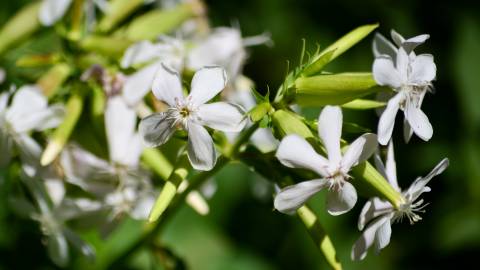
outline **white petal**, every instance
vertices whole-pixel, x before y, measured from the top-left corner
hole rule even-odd
[[[219,130],[226,132],[237,132],[241,131],[244,127],[246,123],[246,119],[244,116],[245,112],[240,106],[232,103],[222,102],[216,102],[214,103],[201,105],[198,109],[197,114],[199,118],[200,123],[214,129]]]
[[[357,223],[359,231],[363,230],[366,225],[372,220],[381,215],[388,214],[392,213],[394,210],[391,204],[388,202],[382,200],[377,197],[373,197],[375,198],[369,200],[364,206],[359,216],[358,225]]]
[[[126,165],[123,161],[128,158],[131,154],[129,147],[135,132],[136,122],[136,114],[134,110],[128,107],[121,96],[115,96],[108,99],[105,111],[105,126],[110,156],[110,160],[121,164]]]
[[[388,146],[388,149],[386,161],[385,170],[386,171],[387,179],[392,186],[393,187],[398,191],[400,191],[400,189],[398,185],[396,168],[396,164],[394,154],[393,142],[391,140]]]
[[[381,145],[386,145],[390,139],[393,131],[395,120],[396,115],[398,111],[400,104],[403,100],[404,97],[402,93],[396,95],[391,99],[390,99],[385,110],[382,114],[379,120],[378,127],[378,140]]]
[[[405,118],[404,117],[403,124],[404,124],[403,129],[403,134],[405,143],[408,143],[410,140],[413,134],[413,130],[408,122],[409,121]]]
[[[400,77],[401,82],[407,82],[409,78],[408,76],[410,72],[409,70],[410,68],[410,58],[406,52],[403,47],[399,48],[399,49],[397,53],[396,62],[396,69]]]
[[[412,68],[410,76],[409,81],[413,83],[422,84],[428,83],[435,79],[436,73],[436,67],[433,56],[428,54],[422,54],[415,57],[413,62],[411,66]]]
[[[172,107],[176,105],[176,100],[183,100],[184,98],[182,90],[182,86],[180,76],[176,71],[162,63],[156,72],[155,77],[153,82],[152,91],[156,98],[160,100],[165,102]]]
[[[391,229],[391,224],[390,219],[387,219],[377,230],[375,236],[375,248],[377,255],[380,251],[380,250],[384,248],[389,244],[392,230]]]
[[[418,178],[417,180],[412,183],[407,192],[411,197],[411,200],[414,201],[418,198],[420,194],[427,191],[426,189],[425,191],[426,186],[431,179],[436,176],[442,173],[449,165],[449,159],[445,158],[426,176],[422,178]]]
[[[133,209],[131,210],[130,215],[133,218],[139,220],[143,220],[147,219],[151,210],[152,209],[155,202],[155,197],[153,196],[145,195],[139,199],[136,203]]]
[[[42,149],[40,145],[32,138],[29,136],[25,134],[20,134],[14,138],[16,146],[20,153],[20,156],[22,160],[22,162],[27,163],[36,167],[40,158],[41,152],[42,154]]]
[[[391,59],[395,59],[397,51],[397,48],[388,40],[382,35],[378,33],[376,33],[372,44],[373,53],[376,58],[381,56],[382,55],[386,55],[390,57]]]
[[[225,88],[227,81],[227,76],[225,71],[223,68],[216,66],[208,66],[210,67],[205,67],[197,71],[193,77],[191,84],[191,89],[190,96],[194,104],[199,105],[203,104],[215,97],[217,94]]]
[[[330,190],[327,195],[327,201],[326,205],[328,213],[334,216],[340,215],[347,212],[353,208],[357,200],[357,193],[353,185],[346,181],[345,180],[342,187],[338,191]]]
[[[375,238],[376,233],[380,226],[381,226],[389,219],[389,215],[385,215],[370,223],[369,225],[363,232],[361,236],[355,243],[352,249],[351,256],[351,260],[362,260],[366,257],[368,249],[373,245]]]
[[[196,124],[192,122],[188,122],[188,157],[193,168],[199,170],[206,171],[210,170],[215,166],[216,160],[216,154],[212,138],[205,128],[200,125]]]
[[[329,162],[331,164],[338,165],[341,160],[340,141],[342,129],[343,117],[340,107],[336,106],[325,106],[320,115],[318,121],[318,133],[327,151]]]
[[[392,28],[391,33],[390,31],[391,37],[397,47],[401,47],[403,43],[405,40],[403,36],[402,36],[397,32],[393,29]]]
[[[266,128],[260,128],[252,135],[251,140],[254,146],[258,148],[262,153],[266,153],[274,151],[274,150],[278,148],[279,142],[273,135],[271,130]]]
[[[306,203],[306,201],[322,189],[327,186],[328,180],[324,179],[314,179],[289,186],[283,189],[275,196],[274,205],[275,209],[283,213],[289,214],[293,214],[296,210]]]
[[[303,138],[297,135],[288,135],[282,139],[276,153],[276,156],[281,163],[286,166],[292,168],[302,168],[311,170],[324,177],[328,176],[327,168],[329,163],[325,158],[316,153],[312,146]]]
[[[158,44],[154,44],[150,41],[144,40],[146,41],[141,41],[134,44],[129,47],[125,52],[121,61],[121,68],[127,68],[133,65],[144,63],[151,61],[157,58],[161,52],[162,47]]]
[[[49,196],[54,204],[55,205],[60,205],[60,204],[63,199],[66,192],[65,186],[64,185],[63,180],[59,179],[52,178],[48,179],[45,179],[45,186]]]
[[[48,106],[46,97],[43,95],[38,87],[28,85],[20,88],[15,94],[13,98],[12,103],[8,109],[6,113],[6,118],[12,125],[22,127],[25,118],[33,117],[38,112],[45,110]],[[28,122],[32,122],[29,119]]]
[[[47,247],[49,256],[53,261],[56,265],[63,267],[67,265],[69,260],[69,258],[68,245],[65,236],[60,232],[56,232],[48,237]]]
[[[408,54],[414,50],[417,46],[423,44],[430,36],[427,34],[422,34],[408,39],[403,41],[402,46],[406,51]]]
[[[95,259],[95,255],[94,251],[90,245],[89,245],[84,241],[75,233],[67,228],[64,228],[63,231],[64,234],[67,239],[73,246],[75,248],[83,254],[83,255],[92,260]]]
[[[72,1],[73,0],[43,0],[41,7],[38,14],[40,22],[45,26],[50,26],[52,25],[64,16]]]
[[[380,56],[374,60],[373,66],[372,68],[373,76],[376,82],[380,85],[385,86],[389,86],[393,88],[399,88],[402,83],[402,79],[400,75],[396,69],[393,62],[392,58],[385,56]]]
[[[413,102],[407,102],[407,104],[404,112],[407,119],[414,133],[424,141],[428,141],[432,137],[433,133],[433,128],[429,121],[427,117],[420,108],[417,108]]]
[[[8,102],[10,95],[8,92],[4,92],[0,94],[0,113],[3,113],[7,108]]]
[[[169,113],[155,113],[142,119],[139,125],[139,131],[143,138],[145,145],[152,147],[158,146],[163,144],[167,142],[174,133],[176,129],[173,125],[173,121],[169,119]]]
[[[141,101],[144,97],[150,91],[155,75],[155,73],[159,67],[159,63],[155,63],[141,69],[128,77],[125,82],[122,90],[122,94],[124,98],[128,105],[134,106]]]
[[[344,155],[342,159],[342,168],[346,174],[353,167],[366,160],[374,153],[377,148],[377,136],[371,133],[367,133],[358,138],[349,146]]]
[[[129,144],[128,143],[127,152],[128,154],[124,156],[123,157],[119,163],[130,167],[137,167],[140,159],[141,154],[144,148],[141,135],[139,133],[135,133],[131,138],[131,140]]]

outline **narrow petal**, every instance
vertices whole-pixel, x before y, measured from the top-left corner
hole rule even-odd
[[[407,102],[407,104],[404,112],[407,119],[414,133],[424,141],[428,141],[432,137],[433,133],[433,128],[428,119],[421,109],[416,106],[413,102]]]
[[[398,111],[400,104],[404,97],[402,93],[396,95],[391,99],[390,99],[385,110],[382,114],[379,120],[378,127],[378,140],[381,145],[386,145],[390,139],[393,131],[395,120],[396,115]]]
[[[306,203],[306,201],[322,189],[327,186],[328,180],[324,179],[314,179],[297,184],[289,186],[281,190],[276,196],[274,202],[274,208],[283,213],[289,214],[293,214],[296,210]]]
[[[200,125],[190,122],[188,124],[188,157],[193,168],[199,170],[206,171],[210,170],[215,166],[216,160],[216,154],[212,138],[205,128]]]
[[[210,67],[205,67],[197,71],[194,76],[191,83],[191,89],[190,96],[194,104],[199,105],[203,104],[215,97],[217,94],[225,88],[227,81],[227,76],[225,71],[223,68],[216,66],[208,66]]]
[[[340,141],[342,129],[343,117],[340,107],[336,106],[325,106],[320,115],[318,121],[318,132],[321,139],[323,143],[326,148],[330,164],[339,164],[341,160]]]
[[[125,52],[121,61],[121,68],[127,68],[133,65],[144,63],[151,61],[157,58],[161,52],[161,48],[158,44],[154,44],[150,41],[145,40],[136,43],[130,46]]]
[[[327,195],[327,201],[326,205],[328,213],[334,216],[340,215],[345,213],[351,210],[354,206],[357,200],[357,193],[353,185],[346,181],[345,181],[342,186],[338,191],[330,190]]]
[[[402,46],[398,51],[396,59],[396,69],[400,77],[401,82],[407,82],[409,78],[410,68],[410,58],[407,53]]]
[[[403,41],[402,46],[406,51],[409,54],[419,45],[423,44],[430,36],[427,34],[422,34],[408,39]]]
[[[422,54],[415,57],[411,67],[412,68],[409,80],[410,82],[420,84],[425,84],[430,82],[435,79],[436,73],[436,67],[433,56],[428,54]]]
[[[366,160],[374,153],[377,148],[377,136],[371,133],[367,133],[358,138],[349,146],[344,155],[342,159],[342,168],[346,174],[353,167],[362,162]]]
[[[395,161],[393,143],[391,140],[388,146],[388,149],[385,167],[386,175],[387,175],[387,179],[392,186],[393,187],[398,191],[400,191],[400,190],[397,179],[396,163]]]
[[[276,156],[281,163],[286,166],[292,168],[302,168],[311,170],[324,177],[328,176],[327,168],[329,163],[325,158],[316,153],[312,146],[303,138],[297,135],[290,135],[283,138],[280,144],[276,153]]]
[[[63,232],[68,241],[72,244],[72,246],[82,253],[83,255],[92,260],[95,259],[95,254],[93,248],[79,237],[76,233],[70,230],[70,229],[65,228],[64,227]]]
[[[377,254],[381,251],[380,250],[384,248],[389,244],[392,230],[391,229],[391,224],[390,219],[387,219],[378,229],[375,234],[375,250]]]
[[[169,118],[169,114],[164,112],[162,113],[155,113],[142,119],[139,125],[139,132],[142,136],[145,144],[150,147],[155,147],[163,144],[167,142],[174,133],[176,129],[173,122]]]
[[[152,196],[148,195],[144,195],[138,200],[133,208],[130,213],[130,216],[135,219],[140,220],[145,220],[147,219],[152,208],[155,202],[155,198],[152,194]]]
[[[178,100],[183,100],[184,98],[182,90],[182,86],[180,76],[177,71],[176,71],[162,63],[156,72],[152,88],[153,93],[157,99],[165,102],[171,107],[175,106]]]
[[[113,96],[107,102],[105,112],[105,126],[110,156],[110,160],[125,165],[123,161],[130,156],[129,147],[136,128],[136,114],[134,110],[128,107],[121,96]]]
[[[409,121],[405,118],[404,117],[403,124],[403,134],[405,143],[408,143],[410,140],[413,134],[413,130],[408,122]]]
[[[352,249],[351,255],[351,259],[357,261],[362,260],[366,257],[368,250],[373,244],[375,239],[376,233],[380,226],[381,226],[389,219],[389,215],[385,215],[378,218],[371,223],[369,225],[363,232],[361,236],[355,243]]]
[[[39,14],[38,14],[40,22],[45,26],[51,26],[64,16],[72,1],[73,0],[44,0],[40,8]]]
[[[390,31],[391,37],[397,47],[401,47],[404,41],[405,41],[404,37],[397,32],[393,29],[392,28],[391,33]]]
[[[382,35],[378,33],[376,33],[372,44],[372,47],[375,58],[377,58],[383,55],[388,55],[391,59],[395,59],[397,51],[397,48],[388,40]]]
[[[434,177],[442,173],[449,165],[449,159],[445,158],[426,176],[422,178],[422,177],[419,178],[412,183],[407,192],[410,196],[412,201],[415,201],[420,195],[421,194],[426,191],[425,188],[429,181]]]
[[[367,201],[367,202],[362,209],[362,210],[359,216],[358,224],[358,228],[361,232],[364,228],[369,222],[378,217],[382,215],[388,214],[393,212],[393,208],[391,204],[388,202],[382,200],[377,197],[374,197],[374,198]]]
[[[156,71],[159,67],[158,63],[155,63],[141,69],[127,78],[122,89],[122,94],[125,100],[129,106],[134,106],[141,101],[144,97],[151,89],[155,74]]]
[[[271,152],[278,148],[279,142],[273,135],[271,130],[266,128],[260,128],[252,135],[251,140],[254,146],[258,148],[261,152],[266,153]]]
[[[63,267],[67,265],[69,261],[69,254],[67,241],[64,235],[60,232],[55,232],[48,237],[47,247],[49,256],[56,265]]]
[[[197,113],[200,123],[214,129],[219,130],[226,132],[237,132],[241,131],[244,127],[246,123],[246,119],[244,116],[245,112],[244,112],[243,108],[238,105],[232,103],[222,102],[216,102],[214,103],[201,105],[198,109]]]
[[[376,82],[380,85],[385,86],[389,86],[395,89],[400,87],[402,83],[402,79],[399,73],[396,69],[393,61],[391,57],[385,56],[380,56],[374,60],[373,66],[372,68],[373,76]]]

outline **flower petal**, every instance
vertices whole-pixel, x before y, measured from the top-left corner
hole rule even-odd
[[[416,106],[413,102],[407,102],[407,104],[404,112],[407,119],[414,133],[424,141],[428,141],[432,137],[433,133],[433,128],[428,119],[421,109]]]
[[[315,151],[311,145],[303,138],[297,135],[288,135],[282,139],[278,148],[276,155],[277,159],[284,165],[291,168],[302,168],[311,170],[324,177],[328,176],[327,168],[329,163],[326,159],[317,153]]]
[[[121,61],[121,68],[127,68],[137,64],[145,63],[153,60],[157,58],[161,52],[162,48],[161,44],[155,44],[148,40],[144,40],[136,43],[130,46],[125,52]]]
[[[399,93],[390,99],[385,110],[382,114],[379,120],[378,127],[378,140],[381,145],[386,145],[390,139],[392,135],[396,115],[398,111],[400,104],[404,97],[403,93]]]
[[[174,133],[176,129],[173,122],[169,118],[169,114],[164,112],[162,113],[155,113],[142,119],[139,125],[139,132],[143,138],[144,144],[150,147],[155,147],[163,144],[167,142]]]
[[[328,213],[334,216],[340,215],[349,211],[353,208],[357,200],[357,193],[353,185],[346,181],[345,180],[342,187],[338,191],[330,190],[327,195],[327,201],[326,205]]]
[[[222,102],[216,102],[214,103],[201,105],[198,109],[197,114],[199,118],[200,123],[214,129],[219,130],[226,132],[237,132],[241,131],[244,127],[246,123],[246,119],[244,116],[245,112],[244,112],[243,108],[238,105],[232,103]]]
[[[357,240],[352,248],[351,255],[351,259],[357,261],[362,260],[366,257],[368,249],[373,245],[375,239],[376,233],[380,226],[381,226],[389,219],[389,215],[385,215],[378,218],[370,224],[363,232],[360,238]]]
[[[377,230],[375,234],[375,248],[377,255],[380,251],[380,250],[384,248],[389,244],[392,230],[391,229],[391,224],[390,219],[387,219]]]
[[[401,47],[404,41],[405,41],[404,37],[397,32],[393,29],[392,28],[391,33],[390,31],[391,37],[397,47]]]
[[[47,26],[51,26],[64,16],[72,1],[73,0],[43,0],[40,10],[38,14],[38,18],[42,25]]]
[[[126,165],[123,161],[132,154],[129,150],[129,145],[130,145],[135,131],[136,123],[136,114],[134,110],[128,107],[121,96],[115,96],[108,99],[105,111],[105,126],[108,145],[109,146],[110,160],[121,164]]]
[[[273,135],[271,130],[266,128],[260,128],[256,131],[255,131],[251,138],[251,140],[254,146],[258,148],[262,153],[266,153],[271,152],[278,148],[279,142]]]
[[[358,138],[349,146],[344,155],[342,159],[342,168],[346,174],[353,167],[366,160],[374,153],[377,148],[377,135],[370,133],[368,133],[363,135]]]
[[[407,82],[409,78],[410,60],[411,62],[410,58],[407,53],[403,47],[402,47],[398,49],[395,66],[398,73],[400,77],[401,82]]]
[[[174,107],[178,100],[183,100],[184,98],[180,76],[177,71],[176,71],[162,63],[156,72],[155,77],[153,81],[152,91],[156,98],[159,100],[166,102],[169,106]]]
[[[422,54],[415,57],[411,66],[412,70],[410,76],[409,81],[413,83],[422,84],[428,83],[435,79],[436,73],[436,67],[433,56],[428,54]]]
[[[216,154],[212,138],[205,128],[200,125],[196,124],[192,122],[188,122],[188,157],[193,168],[197,170],[207,171],[212,169],[215,165],[216,161]]]
[[[424,192],[428,191],[430,190],[425,190],[426,186],[431,179],[436,176],[440,174],[449,166],[449,162],[448,158],[445,158],[433,169],[432,170],[428,175],[424,177],[420,177],[413,182],[410,186],[406,193],[410,195],[412,201],[414,201]]]
[[[225,88],[227,81],[227,77],[226,73],[224,69],[218,66],[207,66],[197,71],[193,77],[191,84],[191,89],[190,96],[193,103],[198,106],[205,103],[213,98],[221,91]]]
[[[395,59],[397,51],[397,48],[388,40],[382,35],[378,33],[376,33],[372,44],[373,53],[376,58],[381,56],[382,55],[386,55],[390,57],[391,59]]]
[[[49,256],[56,265],[59,266],[63,267],[67,265],[69,261],[69,254],[67,241],[65,237],[60,231],[57,232],[55,232],[48,237],[47,247]]]
[[[329,162],[331,164],[338,165],[342,159],[340,148],[340,141],[342,129],[343,117],[340,107],[336,106],[325,106],[320,115],[318,121],[318,132],[321,139],[327,151]]]
[[[394,154],[393,142],[391,140],[388,146],[388,149],[385,167],[385,170],[388,182],[398,191],[400,191],[400,187],[399,187],[397,179],[396,164]]]
[[[359,231],[363,230],[366,225],[372,220],[381,215],[388,214],[392,212],[393,212],[393,207],[389,202],[385,201],[382,200],[377,197],[375,197],[371,199],[367,201],[367,202],[362,209],[362,210],[359,216],[358,225],[357,223]]]
[[[402,79],[399,73],[396,69],[393,61],[391,57],[385,56],[380,56],[374,60],[373,66],[372,68],[373,76],[376,82],[380,85],[385,86],[389,86],[396,89],[400,87],[402,83]]]
[[[151,89],[155,74],[156,71],[159,67],[158,63],[155,63],[141,69],[128,77],[125,82],[122,89],[122,94],[125,100],[129,106],[134,106],[141,101],[144,97]]]
[[[408,39],[403,41],[402,46],[406,51],[408,54],[414,50],[417,46],[423,44],[430,36],[427,34],[422,34]]]
[[[292,214],[306,202],[310,198],[322,189],[328,185],[328,180],[324,179],[314,179],[289,186],[283,189],[275,196],[274,205],[275,209],[283,213]]]
[[[404,124],[403,129],[403,134],[405,143],[408,143],[410,140],[413,134],[413,130],[408,122],[409,121],[405,118],[404,117],[403,124]]]

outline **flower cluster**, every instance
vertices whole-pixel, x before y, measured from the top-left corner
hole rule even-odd
[[[0,69],[0,83],[5,90],[0,93],[0,166],[8,170],[18,188],[11,195],[12,207],[22,216],[37,221],[46,240],[50,257],[58,266],[67,266],[71,254],[69,245],[88,258],[94,258],[95,249],[78,235],[80,228],[96,229],[105,237],[127,219],[155,221],[159,227],[164,221],[158,218],[168,209],[173,212],[183,200],[201,214],[208,214],[208,201],[200,186],[230,161],[241,161],[272,182],[271,189],[277,191],[273,204],[278,211],[289,214],[298,213],[308,208],[307,201],[321,190],[327,190],[326,207],[329,214],[335,216],[350,212],[358,201],[358,185],[368,185],[377,193],[366,204],[360,215],[358,227],[363,233],[352,249],[352,259],[363,259],[371,246],[375,244],[377,250],[384,248],[390,240],[391,224],[406,217],[412,223],[419,221],[426,205],[420,195],[429,191],[428,182],[447,168],[449,159],[444,159],[425,177],[416,179],[407,190],[401,190],[398,185],[391,137],[397,112],[402,109],[405,115],[405,137],[408,142],[413,133],[427,142],[432,136],[434,130],[420,107],[437,73],[432,55],[414,53],[414,48],[429,39],[427,34],[407,39],[392,31],[393,44],[380,34],[376,34],[373,46],[375,58],[372,73],[326,73],[322,68],[374,30],[377,24],[359,27],[324,50],[316,53],[289,73],[272,98],[269,91],[256,91],[253,82],[242,73],[248,46],[270,44],[270,37],[266,34],[243,38],[239,29],[228,27],[210,28],[206,22],[203,3],[199,0],[164,2],[161,10],[151,1],[99,1],[44,0],[27,7],[18,18],[30,18],[31,11],[40,21],[29,29],[20,28],[13,38],[0,40],[0,55],[14,49],[17,44],[42,27],[59,26],[52,29],[65,46],[61,52],[53,51],[48,55],[27,55],[15,62],[19,69],[24,67],[49,68],[34,82],[27,80],[18,90],[13,82],[24,81],[9,77],[11,71]],[[386,106],[378,122],[378,135],[367,132],[351,142],[346,140],[342,108],[372,109]],[[300,106],[305,104],[323,107],[317,121],[309,121],[302,117]],[[391,99],[387,102],[362,99],[380,91]],[[132,249],[140,247],[159,230],[155,226]],[[378,150],[386,145],[388,150],[385,166]],[[369,165],[372,155],[377,168]],[[327,258],[332,257],[328,250],[322,250]]]

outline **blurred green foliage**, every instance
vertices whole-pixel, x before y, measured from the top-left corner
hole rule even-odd
[[[356,222],[363,200],[349,214],[333,218],[324,212],[322,194],[315,197],[312,206],[329,232],[346,269],[456,269],[476,263],[476,256],[480,250],[480,76],[478,67],[480,63],[480,7],[472,1],[392,1],[370,0],[363,1],[253,0],[233,1],[207,0],[212,25],[239,25],[246,37],[269,31],[276,46],[253,48],[244,72],[256,82],[258,89],[277,88],[284,78],[287,60],[297,65],[301,47],[301,39],[305,38],[311,52],[319,44],[322,48],[357,25],[379,22],[381,32],[386,36],[392,27],[407,37],[427,32],[432,36],[419,50],[434,54],[437,65],[437,80],[435,84],[435,94],[427,96],[423,106],[434,128],[434,137],[427,145],[416,138],[404,147],[399,128],[395,133],[395,141],[402,147],[397,147],[397,161],[401,186],[405,187],[418,176],[424,175],[444,156],[450,157],[451,165],[447,172],[432,182],[432,193],[426,196],[430,204],[421,222],[412,227],[406,223],[394,225],[391,243],[378,257],[371,253],[362,263],[350,262],[350,248],[359,235]],[[123,267],[127,269],[168,269],[169,265],[191,269],[324,269],[326,265],[322,257],[297,219],[275,212],[269,196],[260,197],[251,191],[267,187],[265,181],[242,165],[230,165],[213,179],[218,184],[217,191],[210,202],[211,213],[203,218],[185,205],[159,236],[167,251],[159,246],[155,256],[141,251]],[[14,188],[5,172],[0,173],[0,269],[54,269],[41,243],[41,235],[35,223],[18,217],[12,212],[8,202],[8,191]],[[108,239],[103,239],[95,232],[85,232],[85,237],[93,243],[97,251],[97,266],[106,265],[116,253],[128,246],[141,232],[143,224],[129,220]],[[332,71],[350,69],[354,71],[369,71],[373,59],[368,38],[327,68]],[[347,111],[345,119],[354,119],[375,131],[377,118],[373,112]],[[0,24],[4,23],[26,0],[0,2]],[[92,263],[78,259],[71,268],[77,269],[92,269]],[[315,117],[319,110],[308,110],[306,114]]]

